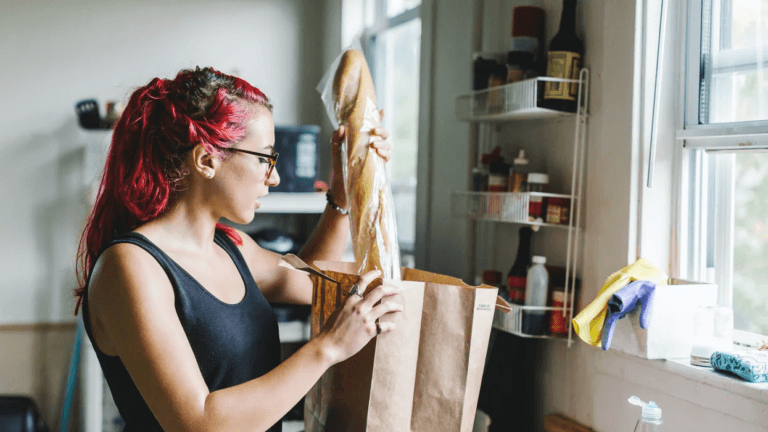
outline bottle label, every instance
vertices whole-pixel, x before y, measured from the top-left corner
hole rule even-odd
[[[507,180],[508,180],[506,176],[495,174],[489,175],[488,184],[488,192],[507,192]]]
[[[562,51],[550,51],[548,56],[547,73],[547,77],[569,79],[578,79],[580,70],[581,58],[580,54],[574,52]],[[555,82],[547,81],[545,85],[544,99],[557,99],[573,101],[577,101],[578,83],[573,83]]]

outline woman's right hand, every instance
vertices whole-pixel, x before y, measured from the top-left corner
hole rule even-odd
[[[377,323],[378,319],[387,314],[400,313],[403,309],[402,305],[392,300],[391,296],[403,293],[402,285],[392,280],[385,280],[383,284],[367,292],[368,285],[382,273],[378,269],[360,276],[356,283],[360,295],[348,295],[339,308],[331,314],[319,336],[323,339],[329,358],[333,364],[343,361],[360,351],[378,332],[389,332],[395,329],[395,323],[390,321]]]

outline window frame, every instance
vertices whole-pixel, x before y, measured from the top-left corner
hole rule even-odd
[[[680,237],[677,260],[679,274],[685,278],[718,283],[718,304],[732,306],[733,294],[734,215],[735,211],[735,152],[768,151],[768,120],[701,124],[699,120],[700,83],[702,43],[702,13],[705,3],[718,0],[687,0],[684,26],[685,30],[681,43],[684,54],[684,73],[680,74],[683,101],[681,105],[681,127],[676,134],[680,155],[678,170],[679,199],[677,205],[678,219],[676,223]],[[734,329],[734,344],[755,347],[768,336]],[[706,158],[705,152],[731,154],[732,157]],[[708,259],[714,259],[714,275],[708,274]],[[714,196],[709,196],[709,182],[714,182]],[[707,236],[713,240],[706,249],[702,246]],[[707,159],[714,162],[709,167]],[[703,173],[711,173],[706,179]]]
[[[746,147],[753,148],[768,149],[768,120],[722,123],[700,124],[698,116],[700,95],[699,88],[702,30],[702,18],[703,3],[718,0],[687,0],[687,10],[686,37],[683,43],[683,48],[686,55],[686,61],[684,77],[685,99],[683,116],[684,120],[684,128],[678,132],[678,139],[685,139],[685,147],[721,150],[737,150]],[[768,46],[763,50],[768,52]]]
[[[397,15],[392,17],[387,17],[387,0],[371,0],[375,6],[373,13],[373,22],[371,26],[365,25],[362,38],[364,52],[368,64],[372,66],[371,71],[375,87],[382,92],[386,92],[383,74],[379,67],[380,63],[376,61],[380,54],[380,45],[376,44],[376,39],[385,32],[400,25],[407,23],[415,19],[421,19],[421,4],[413,8],[408,9]],[[367,20],[368,13],[367,6],[369,2],[365,0],[363,13]]]

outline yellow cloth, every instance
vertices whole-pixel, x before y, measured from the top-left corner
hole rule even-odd
[[[635,262],[625,267],[608,277],[602,287],[597,297],[572,320],[574,331],[584,342],[597,347],[601,347],[601,334],[607,309],[607,304],[613,294],[625,287],[630,283],[637,280],[649,281],[659,285],[667,285],[668,276],[653,266],[650,262],[642,258]]]

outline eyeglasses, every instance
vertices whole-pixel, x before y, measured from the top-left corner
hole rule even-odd
[[[245,153],[253,155],[260,157],[261,164],[262,163],[269,163],[269,167],[266,174],[267,180],[270,176],[276,164],[279,155],[278,151],[271,154],[262,153],[236,148],[229,148],[229,150],[239,152]],[[261,158],[266,158],[266,161]]]

